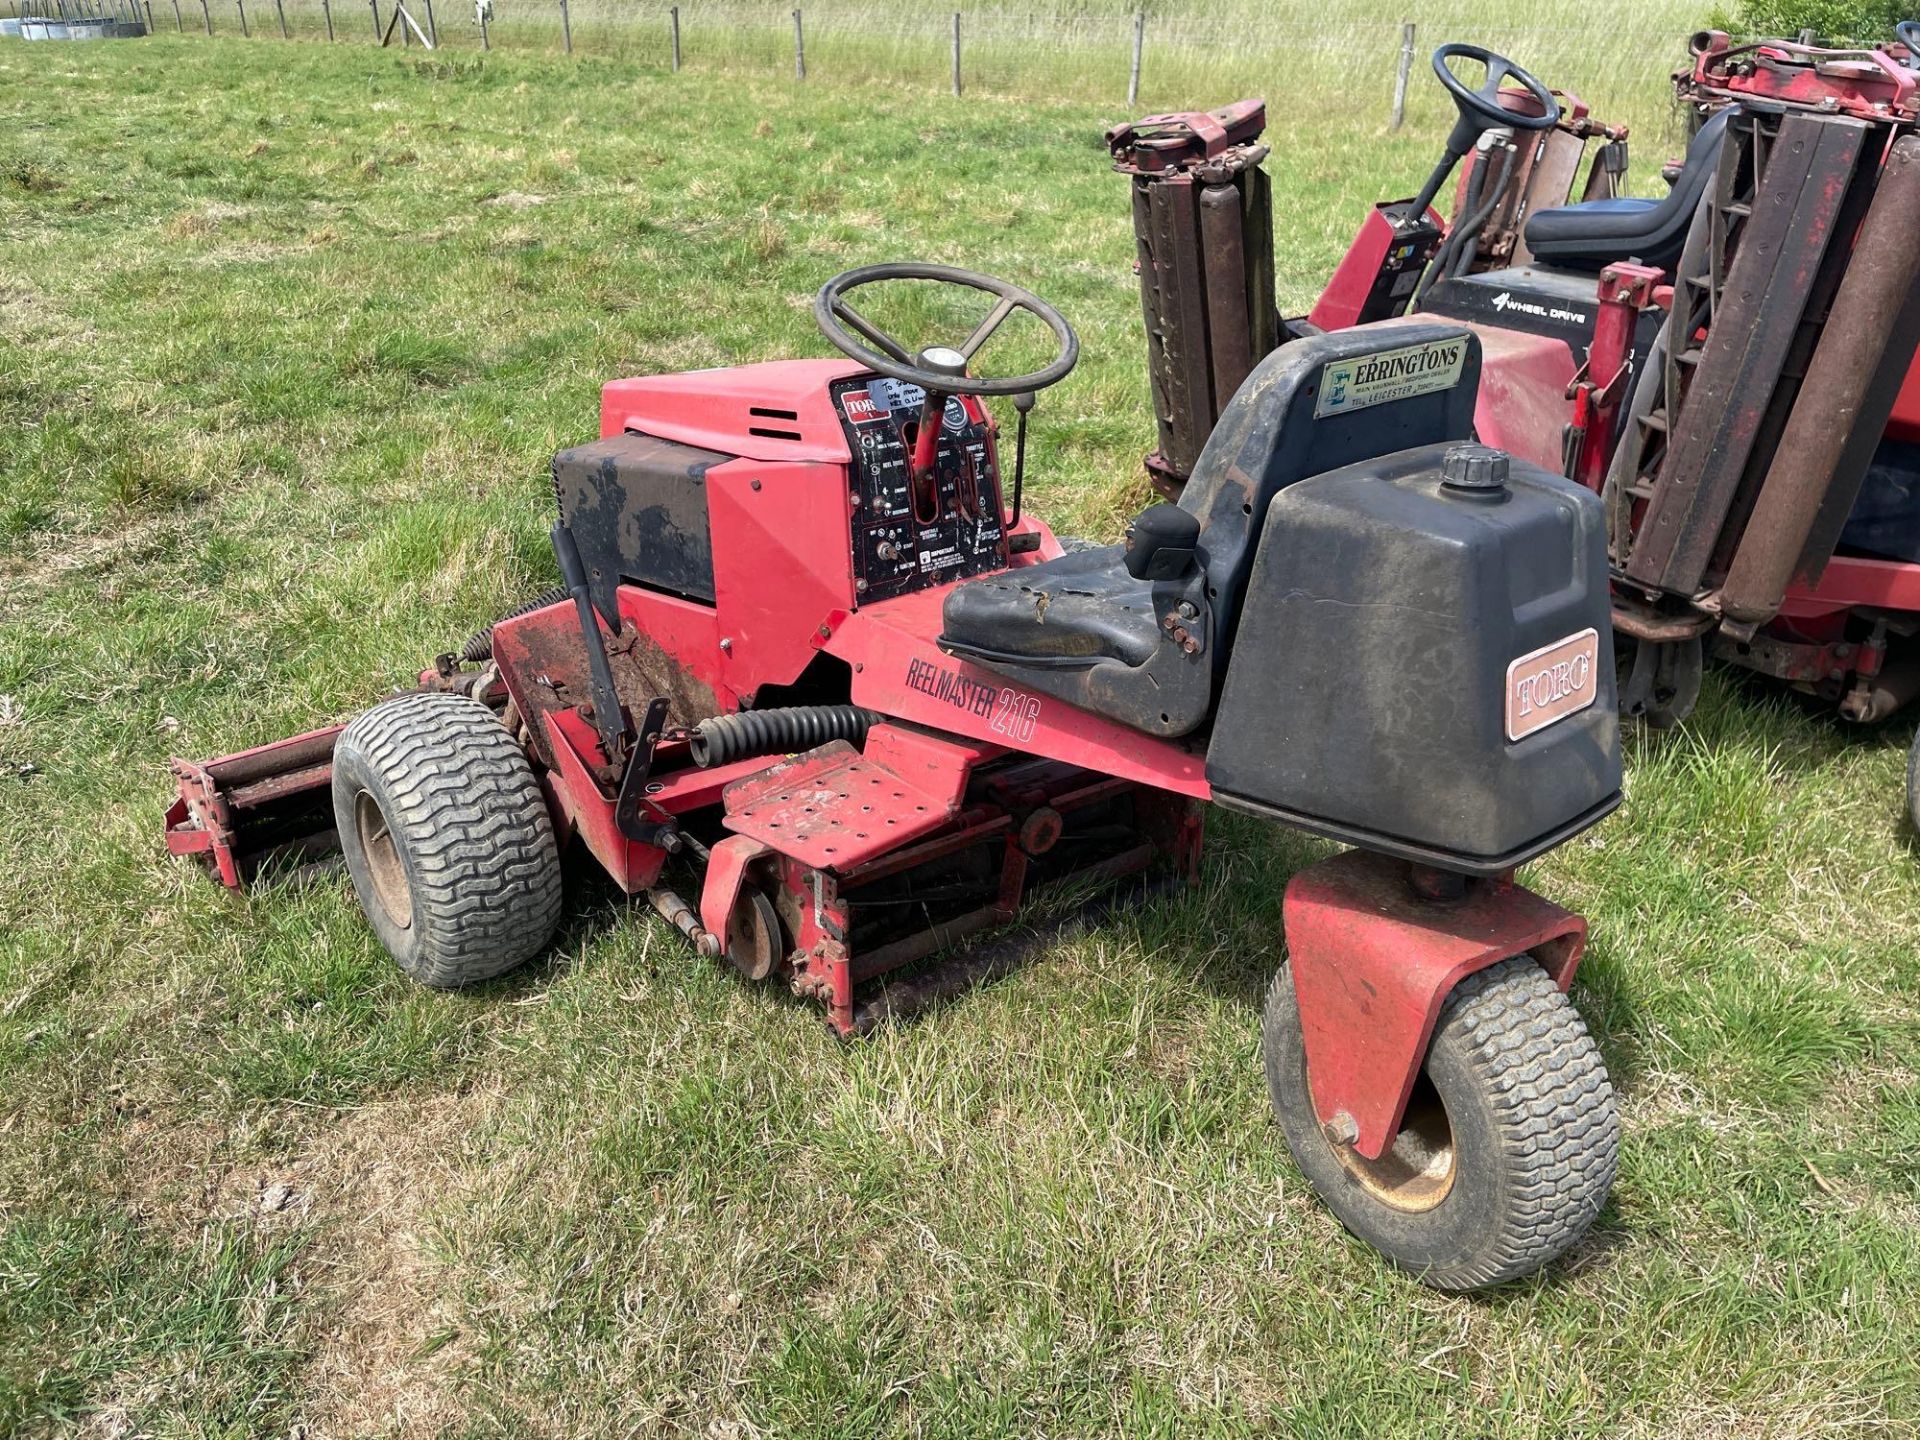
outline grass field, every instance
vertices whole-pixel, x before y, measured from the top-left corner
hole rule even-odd
[[[591,434],[605,377],[823,351],[806,299],[836,269],[907,255],[980,266],[1033,285],[1081,328],[1083,365],[1040,405],[1031,496],[1068,529],[1109,536],[1146,497],[1137,462],[1150,437],[1125,195],[1098,142],[1119,107],[727,73],[669,75],[643,60],[162,39],[0,54],[0,670],[0,1435],[174,1436],[1613,1435],[1674,1437],[1916,1433],[1920,1342],[1920,872],[1900,820],[1904,727],[1862,734],[1719,676],[1686,729],[1633,740],[1626,810],[1529,872],[1535,887],[1591,916],[1595,942],[1575,990],[1620,1088],[1626,1147],[1612,1206],[1566,1264],[1487,1298],[1446,1298],[1409,1283],[1339,1231],[1284,1155],[1257,1072],[1256,1005],[1278,955],[1280,886],[1319,847],[1220,818],[1201,891],[1064,940],[1033,967],[914,1026],[844,1049],[807,1009],[702,962],[584,873],[552,956],[473,994],[423,993],[393,972],[339,876],[232,897],[163,853],[167,755],[224,752],[349,714],[554,574],[545,539],[548,453]],[[1366,204],[1424,172],[1440,130],[1428,84],[1403,134],[1275,75],[1275,202],[1286,303],[1306,302]],[[1668,52],[1645,52],[1635,122],[1658,125]]]

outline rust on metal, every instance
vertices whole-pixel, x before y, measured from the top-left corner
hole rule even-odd
[[[1136,250],[1158,444],[1145,463],[1160,493],[1176,498],[1221,411],[1256,363],[1278,343],[1279,325],[1273,298],[1271,204],[1268,178],[1260,168],[1268,147],[1255,143],[1265,119],[1263,102],[1246,100],[1218,111],[1156,116],[1108,131],[1116,169],[1132,176]]]
[[[1781,442],[1721,592],[1722,613],[1750,623],[1772,619],[1794,578],[1816,583],[1839,535],[1836,523],[1815,543],[1817,523],[1823,515],[1843,518],[1851,511],[1920,337],[1920,139],[1907,135],[1892,145],[1876,191]]]
[[[1772,399],[1871,128],[1858,120],[1793,113],[1782,118],[1746,210],[1711,329],[1696,355],[1692,335],[1671,328],[1671,363],[1698,366],[1686,395],[1684,425],[1669,414],[1670,440],[1624,569],[1630,580],[1689,597],[1699,589],[1751,461]],[[1741,143],[1723,145],[1716,195],[1726,202],[1741,163],[1760,163]]]

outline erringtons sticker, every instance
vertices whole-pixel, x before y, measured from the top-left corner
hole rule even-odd
[[[1357,357],[1331,361],[1323,368],[1315,411],[1316,418],[1348,412],[1451,388],[1460,378],[1467,353],[1468,337],[1459,336]]]

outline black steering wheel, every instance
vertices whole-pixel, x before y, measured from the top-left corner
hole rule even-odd
[[[883,375],[943,394],[1009,396],[1041,390],[1062,380],[1077,363],[1079,344],[1073,329],[1056,309],[1027,291],[1001,279],[955,267],[914,263],[888,263],[858,267],[829,279],[815,297],[814,314],[821,331],[836,348]],[[929,281],[971,288],[998,297],[991,311],[957,348],[934,346],[915,354],[855,310],[846,298],[849,292],[866,285],[889,280]],[[968,374],[973,356],[1015,309],[1026,310],[1048,326],[1060,345],[1055,359],[1040,371],[1002,379]]]
[[[1920,21],[1907,20],[1898,22],[1895,27],[1896,36],[1907,49],[1907,64],[1909,68],[1920,70]]]
[[[1543,82],[1509,59],[1474,44],[1450,43],[1436,49],[1432,57],[1433,71],[1454,100],[1464,122],[1470,123],[1476,132],[1502,125],[1524,131],[1545,131],[1559,120],[1559,103]],[[1543,113],[1536,116],[1520,115],[1501,106],[1498,97],[1506,80],[1512,78],[1540,103]],[[1446,62],[1458,58],[1478,62],[1486,68],[1486,78],[1478,89],[1469,89]]]

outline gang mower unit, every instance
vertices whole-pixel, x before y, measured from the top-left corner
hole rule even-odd
[[[180,764],[168,841],[238,885],[271,853],[338,843],[365,913],[403,970],[432,986],[497,976],[542,950],[559,919],[561,849],[582,850],[708,956],[823,1003],[835,1030],[850,1036],[981,973],[967,937],[1010,924],[1039,886],[1196,881],[1206,800],[1353,846],[1293,877],[1282,902],[1287,948],[1263,1018],[1265,1069],[1280,1125],[1304,1172],[1346,1226],[1437,1287],[1474,1288],[1530,1272],[1566,1249],[1598,1214],[1613,1176],[1619,1127],[1601,1057],[1565,994],[1585,944],[1586,922],[1515,883],[1514,868],[1594,824],[1619,802],[1621,777],[1600,499],[1537,464],[1470,441],[1486,357],[1471,328],[1425,321],[1303,338],[1253,366],[1192,466],[1181,501],[1148,508],[1115,546],[1067,551],[1019,499],[1032,396],[1073,369],[1078,340],[1056,309],[1009,283],[941,265],[874,265],[833,278],[817,296],[816,319],[844,357],[615,380],[603,389],[599,439],[553,457],[560,593],[509,616],[350,724],[204,764]],[[913,347],[885,332],[853,303],[884,282],[961,287],[985,315],[958,346]],[[1058,350],[1038,372],[991,378],[975,362],[1002,320],[1021,310],[1048,327]],[[986,397],[1009,397],[1019,418],[1010,477]],[[910,979],[903,966],[958,952]]]
[[[1275,314],[1258,118],[1246,104],[1207,115],[1164,116],[1110,133],[1118,168],[1132,175],[1160,443],[1148,471],[1172,495],[1242,375],[1263,356],[1328,333],[1392,335],[1403,327],[1458,323],[1478,338],[1484,362],[1473,427],[1478,440],[1573,478],[1604,499],[1622,711],[1670,725],[1692,709],[1709,656],[1782,680],[1858,721],[1882,721],[1920,694],[1920,250],[1920,25],[1908,23],[1881,49],[1837,50],[1777,40],[1736,46],[1720,32],[1697,34],[1675,83],[1691,138],[1660,199],[1622,197],[1628,136],[1503,57],[1466,45],[1442,46],[1433,67],[1459,109],[1442,157],[1416,197],[1375,207],[1309,315],[1284,323]],[[1236,188],[1240,226],[1224,228],[1226,182]],[[1452,179],[1452,219],[1430,207]],[[1920,778],[1920,738],[1909,773]]]

